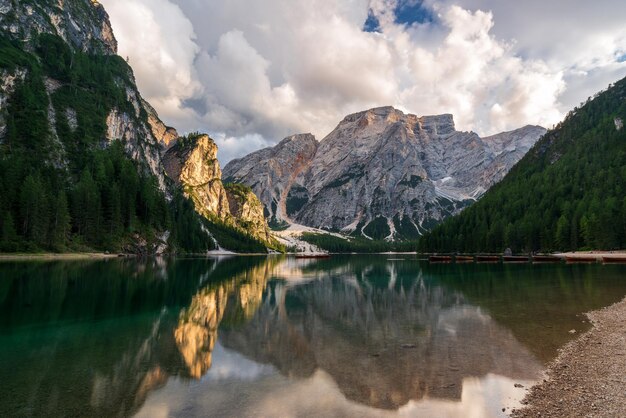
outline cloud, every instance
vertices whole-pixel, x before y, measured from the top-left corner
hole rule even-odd
[[[460,129],[490,134],[528,124],[550,126],[558,121],[572,106],[626,73],[626,63],[617,61],[626,52],[626,32],[615,13],[603,21],[596,5],[577,1],[578,9],[563,1],[546,3],[534,0],[515,8],[495,0],[353,0],[338,2],[327,0],[230,0],[226,3],[207,0],[102,0],[110,14],[123,56],[129,55],[143,95],[156,107],[163,119],[183,131],[202,130],[211,133],[226,150],[220,154],[225,161],[299,132],[313,132],[320,140],[348,113],[389,104],[415,114],[453,113]],[[377,21],[379,33],[362,30],[368,17]],[[579,19],[587,10],[590,29]],[[577,42],[572,46],[572,32]]]
[[[178,6],[167,0],[133,0],[129,1],[111,0],[101,1],[111,17],[115,35],[119,45],[118,55],[128,59],[134,71],[138,87],[142,94],[157,110],[162,118],[171,123],[189,121],[188,109],[184,109],[182,101],[186,98],[194,95],[202,86],[198,83],[194,60],[200,50],[196,42],[193,26]]]

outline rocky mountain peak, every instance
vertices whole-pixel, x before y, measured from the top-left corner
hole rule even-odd
[[[35,36],[45,33],[59,36],[69,45],[76,50],[86,52],[113,55],[117,53],[117,43],[110,22],[109,17],[103,6],[95,0],[60,0],[56,1],[36,0],[21,1],[9,0],[0,0],[0,30],[15,39],[31,44]]]
[[[168,176],[173,179],[175,183],[183,188],[185,195],[193,201],[196,211],[208,219],[217,218],[224,222],[239,228],[258,239],[268,243],[271,239],[267,223],[264,216],[262,204],[251,190],[240,185],[224,184],[221,179],[222,173],[217,157],[217,145],[207,134],[192,134],[185,137],[180,137],[176,139],[163,155],[163,163]]]
[[[441,114],[443,115],[428,116],[424,116],[419,118],[419,127],[425,131],[430,135],[438,137],[445,137],[450,135],[456,131],[455,126],[454,119],[452,114]]]
[[[260,198],[274,225],[293,222],[317,228],[354,233],[378,239],[414,238],[446,217],[457,213],[480,196],[492,185],[503,177],[545,131],[539,127],[528,127],[482,139],[476,133],[456,131],[453,115],[447,114],[417,117],[386,105],[346,116],[329,135],[319,142],[317,149],[311,147],[305,158],[298,160],[294,157],[303,147],[287,147],[295,142],[293,137],[285,139],[275,147],[259,151],[229,163],[224,170],[225,179],[249,185]]]
[[[277,144],[274,148],[274,154],[279,154],[283,152],[293,151],[297,153],[304,151],[311,148],[316,149],[318,145],[318,141],[316,140],[315,136],[310,133],[303,134],[298,134],[287,137]]]

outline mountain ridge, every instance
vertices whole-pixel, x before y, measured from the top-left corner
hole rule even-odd
[[[153,107],[143,99],[136,85],[132,68],[117,53],[117,43],[105,8],[94,0],[71,0],[55,3],[42,0],[0,0],[0,196],[0,251],[26,250],[80,251],[96,249],[147,254],[157,252],[202,252],[228,245],[230,250],[264,252],[268,237],[266,221],[258,219],[260,203],[253,194],[240,192],[230,196],[235,208],[231,214],[226,197],[217,208],[207,204],[206,200],[186,201],[190,196],[179,178],[168,176],[162,157],[183,139],[175,129],[164,124]],[[198,161],[183,161],[188,167]],[[215,143],[206,136],[206,143]],[[203,145],[194,142],[191,147]]]
[[[622,79],[590,98],[582,105],[570,111],[565,119],[543,137],[511,170],[502,181],[489,190],[477,204],[458,216],[451,218],[423,238],[420,247],[423,251],[500,252],[509,247],[515,252],[590,250],[595,249],[615,250],[626,247],[626,191],[624,184],[626,161],[626,132],[623,128],[623,122],[626,118],[626,79]]]
[[[528,126],[481,139],[476,133],[456,131],[452,114],[420,116],[405,114],[389,105],[347,115],[328,136],[319,142],[311,135],[295,135],[285,138],[279,144],[231,161],[223,169],[224,180],[243,183],[251,187],[263,202],[272,227],[294,223],[334,231],[341,231],[376,239],[414,239],[449,215],[457,213],[501,178],[545,131],[542,127]],[[293,169],[292,161],[297,161],[298,170]]]

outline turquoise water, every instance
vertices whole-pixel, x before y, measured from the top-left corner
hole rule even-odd
[[[626,296],[626,266],[578,265],[431,265],[415,260],[415,256],[339,256],[323,260],[303,260],[284,257],[242,257],[219,259],[179,259],[28,262],[0,262],[0,416],[90,416],[107,417],[130,416],[434,416],[500,416],[523,397],[524,391],[513,384],[531,385],[563,344],[589,327],[581,313],[611,304]]]

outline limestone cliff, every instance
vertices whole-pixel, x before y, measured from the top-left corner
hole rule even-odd
[[[167,175],[183,188],[185,195],[193,201],[197,212],[209,219],[216,218],[239,229],[264,242],[269,242],[271,238],[263,212],[263,206],[251,190],[238,186],[225,187],[221,180],[222,174],[217,157],[217,146],[209,136],[197,134],[186,137],[178,138],[172,146],[165,152],[163,159]]]
[[[177,184],[183,187],[185,195],[193,201],[197,212],[206,217],[215,217],[222,220],[227,220],[230,216],[228,201],[221,179],[221,170],[216,157],[217,147],[213,141],[206,135],[197,135],[180,140],[165,153],[163,157],[166,173]]]
[[[139,93],[131,66],[117,54],[117,45],[107,13],[96,0],[61,0],[57,1],[35,0],[0,0],[0,128],[0,148],[13,149],[15,145],[28,146],[22,139],[33,133],[41,147],[36,159],[43,165],[57,169],[69,178],[73,170],[81,171],[90,154],[119,141],[142,177],[154,176],[159,189],[170,203],[180,185],[193,201],[197,212],[206,217],[213,217],[227,225],[219,232],[223,240],[230,241],[234,251],[245,236],[250,234],[263,241],[269,241],[269,234],[262,218],[262,207],[252,194],[240,202],[232,199],[236,210],[231,214],[228,197],[221,181],[221,171],[216,159],[217,146],[206,136],[193,143],[179,143],[177,130],[163,123],[156,111]],[[189,225],[195,232],[194,251],[212,248],[206,225],[201,225],[199,217],[191,210],[183,216],[194,219],[168,225],[165,221],[158,224],[157,229]],[[161,248],[161,237],[171,236],[165,230],[154,231],[155,237],[128,237],[128,249],[143,241],[158,241]],[[18,219],[20,210],[12,209]],[[168,159],[167,167],[163,161],[164,154]],[[74,177],[67,183],[76,184]],[[178,235],[172,230],[173,241]],[[23,130],[17,135],[17,125]]]
[[[44,33],[59,35],[71,48],[89,53],[115,55],[117,51],[117,42],[112,30],[108,15],[102,6],[95,0],[54,1],[38,0],[0,0],[0,31],[19,41],[25,41],[33,49],[36,36]]]
[[[123,61],[117,55],[117,42],[113,33],[108,14],[96,0],[78,0],[53,2],[41,0],[18,1],[0,0],[0,33],[20,45],[27,54],[41,53],[41,36],[46,35],[61,39],[61,43],[51,42],[55,49],[54,59],[66,59],[70,55],[88,57],[93,60],[107,58],[106,63]],[[163,124],[154,110],[142,98],[137,88],[132,70],[126,63],[115,66],[115,73],[109,74],[117,90],[123,92],[115,102],[102,106],[105,113],[103,125],[106,129],[99,133],[101,145],[117,140],[122,141],[128,154],[146,170],[157,177],[160,190],[169,194],[160,156],[160,141],[167,143],[171,131],[166,128],[161,133],[158,127]],[[49,73],[44,65],[44,80],[48,104],[49,138],[54,151],[50,156],[50,163],[60,168],[67,164],[66,148],[67,135],[59,137],[58,126],[67,123],[72,133],[91,128],[83,125],[88,121],[93,124],[94,115],[89,113],[84,103],[69,103],[65,100],[56,100],[56,96],[69,88],[68,77],[57,70]],[[7,99],[11,94],[17,82],[23,82],[31,70],[23,59],[24,66],[0,70],[0,144],[6,133],[6,111]],[[79,81],[78,89],[87,96],[91,89],[81,85],[81,79],[75,74]],[[89,74],[84,74],[83,84],[88,81]]]
[[[267,222],[265,218],[263,205],[258,198],[250,188],[239,184],[226,184],[225,189],[228,200],[230,213],[237,219],[239,225],[251,234],[252,236],[257,237],[264,241],[269,242],[271,237]]]
[[[319,144],[312,134],[302,134],[288,137],[272,148],[268,148],[258,151],[240,159],[233,160],[225,166],[224,177],[224,182],[236,182],[245,184],[251,187],[264,205],[268,219],[275,224],[288,219],[288,213],[292,212],[292,206],[305,196],[299,196],[298,176],[307,169],[317,151]]]
[[[527,126],[517,130],[483,138],[473,132],[457,132],[452,115],[418,116],[404,113],[391,107],[381,107],[349,115],[319,143],[310,135],[299,135],[287,138],[276,146],[253,153],[243,158],[231,161],[224,169],[224,178],[229,181],[247,184],[260,197],[269,215],[276,218],[276,223],[293,222],[312,227],[361,235],[368,238],[393,240],[415,238],[448,216],[456,214],[479,198],[487,189],[500,180],[546,131],[541,127]]]

